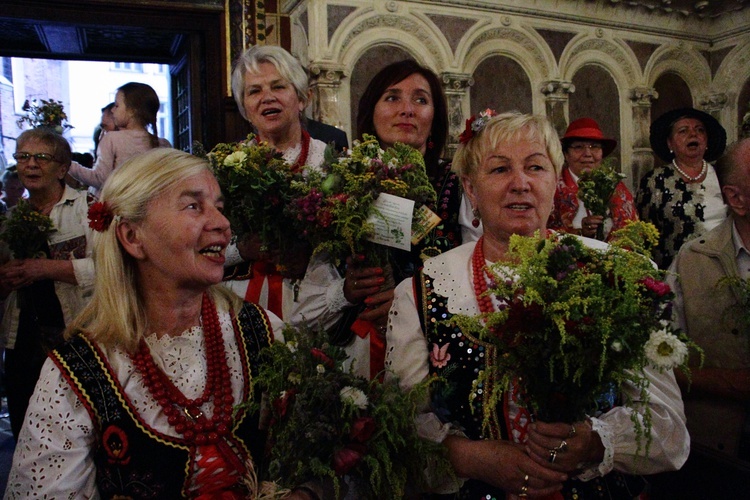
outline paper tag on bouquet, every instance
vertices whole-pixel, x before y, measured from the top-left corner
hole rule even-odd
[[[376,243],[405,250],[410,250],[411,242],[408,236],[411,235],[412,216],[415,201],[385,193],[381,193],[373,203],[372,211],[366,222],[373,224],[375,229],[373,236],[368,240]]]
[[[433,229],[443,220],[435,213],[424,204],[414,211],[412,229],[411,244],[416,245]]]
[[[415,201],[385,193],[381,193],[373,204],[373,210],[367,221],[375,226],[374,235],[368,240],[376,243],[405,250],[410,250],[412,244],[418,243],[428,232],[440,222],[440,218],[424,205],[414,210]]]

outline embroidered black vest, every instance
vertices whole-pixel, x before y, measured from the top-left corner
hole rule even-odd
[[[182,498],[187,496],[184,489],[189,470],[194,470],[194,450],[181,439],[163,435],[147,426],[133,407],[99,348],[80,334],[50,354],[91,416],[96,429],[97,446],[94,452],[97,485],[102,498],[132,498],[147,499]],[[252,396],[249,391],[251,377],[257,369],[259,351],[270,343],[273,335],[265,312],[255,304],[246,303],[237,316],[240,336],[237,340],[243,365],[244,391],[241,402],[248,402]],[[229,441],[242,457],[251,458],[257,470],[261,470],[265,435],[259,428],[257,416],[250,415],[244,410],[239,410],[234,420],[234,426]]]
[[[440,349],[447,344],[451,359],[446,363],[429,362],[430,376],[442,377],[446,382],[432,391],[432,409],[442,422],[456,424],[471,440],[490,439],[508,439],[510,424],[507,420],[508,408],[485,409],[485,399],[490,393],[495,380],[479,380],[479,373],[488,373],[496,352],[490,344],[463,332],[451,320],[453,314],[447,309],[447,299],[434,291],[432,278],[420,271],[414,281],[414,291],[422,330],[425,334],[429,352],[435,343]],[[563,499],[626,499],[631,500],[644,490],[645,482],[641,476],[632,476],[613,471],[605,476],[588,481],[570,480],[565,483],[561,494]],[[500,489],[478,480],[468,480],[458,494],[456,498],[476,500],[503,500],[507,494]],[[491,412],[490,425],[484,429],[482,425],[485,411]],[[503,405],[508,406],[504,397]]]

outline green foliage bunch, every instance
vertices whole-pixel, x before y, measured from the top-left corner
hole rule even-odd
[[[6,243],[11,251],[13,259],[23,259],[44,257],[44,249],[47,244],[48,236],[56,230],[50,217],[46,216],[35,210],[27,200],[22,199],[10,212],[0,231],[0,240]]]
[[[414,200],[417,207],[423,204],[434,205],[437,196],[428,178],[422,154],[412,147],[398,143],[387,149],[382,149],[374,136],[365,135],[362,141],[355,141],[352,149],[348,150],[346,155],[325,166],[322,172],[313,172],[305,179],[294,182],[295,197],[288,207],[288,212],[296,222],[298,230],[308,238],[313,248],[313,254],[325,253],[337,266],[349,256],[360,254],[366,255],[366,261],[374,265],[384,264],[387,254],[386,248],[368,242],[374,233],[374,225],[367,220],[373,212],[373,203],[382,192]]]
[[[626,176],[618,171],[608,162],[604,161],[599,167],[589,170],[584,171],[579,178],[578,183],[578,195],[592,215],[607,217],[609,213],[609,208],[610,200],[615,191],[617,184]],[[604,240],[603,229],[603,225],[599,224],[597,239]]]
[[[344,484],[357,489],[356,497],[373,499],[402,498],[408,488],[422,484],[424,470],[428,463],[441,462],[445,474],[450,468],[438,444],[422,440],[417,436],[414,420],[420,409],[428,400],[428,382],[421,384],[409,391],[402,391],[396,383],[382,383],[377,380],[368,381],[343,369],[347,356],[343,349],[329,344],[325,333],[287,326],[284,331],[285,342],[277,342],[262,351],[262,367],[254,382],[271,398],[271,420],[269,437],[271,445],[270,479],[285,487],[291,487],[313,480],[332,483],[337,497],[341,497]]]
[[[267,143],[254,141],[255,136],[251,133],[244,142],[232,143],[219,143],[206,155],[225,197],[225,214],[229,220],[234,234],[240,239],[251,234],[257,236],[262,244],[276,250],[282,250],[298,243],[299,233],[292,229],[291,221],[284,219],[284,208],[292,197],[291,187],[293,180],[302,178],[302,173],[294,172],[278,151]]]
[[[501,402],[502,394],[514,384],[521,383],[523,404],[543,421],[572,423],[608,409],[622,397],[624,404],[638,406],[632,417],[641,446],[641,437],[646,436],[646,451],[650,442],[651,415],[648,406],[646,367],[665,371],[679,366],[687,371],[688,347],[695,347],[682,332],[673,330],[669,325],[671,301],[674,295],[668,285],[663,282],[664,272],[657,269],[644,254],[623,249],[621,243],[637,249],[647,248],[648,233],[637,239],[635,230],[626,228],[627,238],[614,239],[619,242],[599,250],[586,246],[576,236],[560,234],[547,238],[512,236],[506,261],[496,263],[486,269],[492,283],[487,293],[499,302],[495,312],[459,319],[463,326],[497,347],[497,362],[486,376],[499,381],[490,397],[485,423],[491,418],[492,407]],[[623,388],[631,386],[637,396],[633,398]]]
[[[74,127],[67,122],[68,118],[65,112],[62,102],[52,99],[47,100],[43,99],[39,101],[33,99],[32,101],[26,100],[21,109],[26,112],[26,116],[19,118],[17,122],[18,127],[22,128],[26,122],[33,128],[40,127],[47,127],[52,129],[61,134],[66,130]]]

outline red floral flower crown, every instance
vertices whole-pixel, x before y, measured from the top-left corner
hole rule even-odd
[[[489,108],[488,108],[477,115],[473,115],[466,120],[465,130],[459,135],[459,142],[465,145],[477,134],[482,130],[490,119],[498,114],[497,112]]]
[[[108,205],[104,202],[96,202],[90,205],[88,212],[89,227],[99,232],[103,232],[107,230],[116,217],[119,221],[119,216],[115,216]]]

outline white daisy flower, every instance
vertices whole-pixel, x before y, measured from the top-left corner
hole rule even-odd
[[[317,373],[322,374],[326,373],[326,369],[324,365],[322,364],[318,364],[316,367],[316,369]]]
[[[368,404],[368,399],[366,395],[360,390],[356,388],[350,386],[346,386],[340,390],[340,397],[344,403],[349,404],[358,408],[359,409],[365,409]]]
[[[650,333],[650,338],[646,343],[644,347],[645,351],[647,357],[654,367],[661,369],[671,369],[683,364],[688,354],[687,346],[677,337],[665,329]]]
[[[226,157],[224,161],[224,165],[230,167],[237,167],[242,165],[244,161],[247,157],[247,154],[243,151],[235,151]]]

